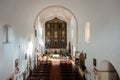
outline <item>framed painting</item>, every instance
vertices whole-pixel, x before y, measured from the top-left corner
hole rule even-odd
[[[97,67],[95,66],[97,66],[97,62],[95,58],[93,58],[93,66]]]

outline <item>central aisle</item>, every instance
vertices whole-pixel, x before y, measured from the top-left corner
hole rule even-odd
[[[54,59],[52,60],[52,64],[51,73],[50,80],[61,80],[61,75],[60,64],[60,60],[58,59]]]

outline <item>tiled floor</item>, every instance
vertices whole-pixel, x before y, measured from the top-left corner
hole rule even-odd
[[[61,75],[59,63],[59,60],[55,59],[57,60],[52,60],[52,64],[51,73],[50,80],[61,80]]]

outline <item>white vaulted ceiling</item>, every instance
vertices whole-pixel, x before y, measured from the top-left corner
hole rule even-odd
[[[45,22],[54,18],[54,17],[58,17],[58,18],[67,22],[70,23],[70,22],[73,17],[73,14],[70,12],[71,11],[63,7],[59,6],[51,6],[49,7],[48,7],[42,10],[41,11],[39,15],[40,19],[40,22],[44,24]]]

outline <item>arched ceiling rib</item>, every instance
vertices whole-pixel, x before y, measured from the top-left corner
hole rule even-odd
[[[52,6],[54,7],[49,7],[44,10],[43,9],[39,16],[40,18],[40,22],[44,23],[43,24],[47,21],[53,19],[55,17],[61,18],[60,19],[65,21],[69,23],[70,23],[70,21],[73,16],[69,11],[62,7],[56,6]]]

